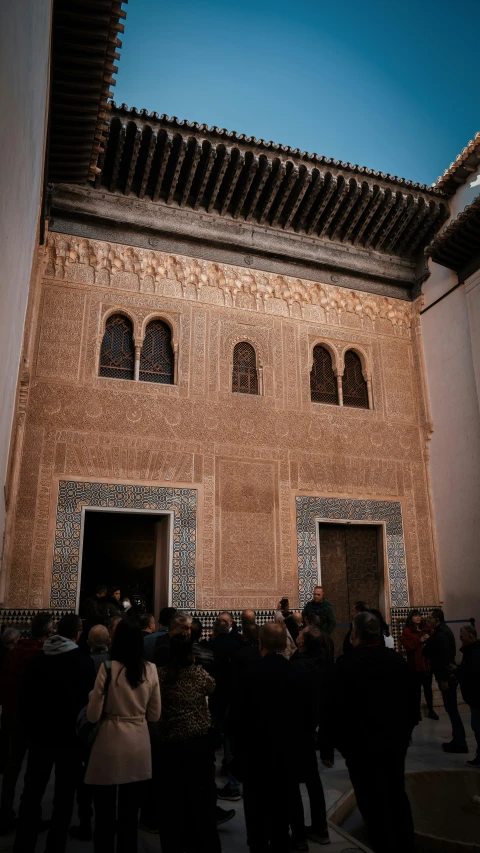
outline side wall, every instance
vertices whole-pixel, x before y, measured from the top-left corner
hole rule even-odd
[[[410,601],[427,604],[439,601],[425,448],[429,422],[423,398],[418,316],[412,303],[342,288],[186,257],[51,233],[34,297],[37,308],[26,331],[32,362],[23,447],[17,453],[19,492],[12,514],[6,607],[45,606],[50,603],[53,563],[74,593],[77,579],[67,575],[78,559],[79,513],[86,500],[109,501],[155,501],[170,490],[194,490],[198,501],[195,578],[197,608],[240,607],[272,608],[283,594],[298,600],[300,565],[307,558],[316,563],[309,550],[316,533],[309,516],[373,520],[387,525],[391,589],[405,589],[404,531]],[[160,316],[171,324],[177,357],[177,385],[98,377],[98,360],[106,316],[119,310],[131,317],[136,345],[140,347],[148,320]],[[358,409],[310,402],[310,374],[313,346],[322,342],[331,349],[335,367],[342,375],[344,352],[352,347],[360,354],[365,378],[371,381],[373,409]],[[264,393],[258,396],[232,393],[232,355],[236,341],[249,340],[256,350]],[[67,486],[65,513],[58,515],[59,482],[81,480],[87,487]],[[185,554],[193,537],[185,536]]]
[[[0,173],[0,233],[2,237],[2,249],[0,253],[0,392],[1,407],[0,419],[0,543],[3,537],[5,518],[5,482],[26,309],[35,250],[43,179],[46,121],[48,97],[51,10],[51,0],[5,0],[2,10],[0,33],[0,77],[2,81],[0,97],[0,111],[4,121],[2,139],[2,165]]]
[[[478,362],[480,347],[478,301],[478,288],[472,278],[469,286],[461,285],[436,304],[432,304],[457,284],[457,275],[451,271],[430,261],[431,276],[423,286],[425,301],[421,322],[428,387],[433,425],[430,456],[434,511],[437,533],[439,568],[447,618],[460,619],[472,617],[480,618],[479,562],[480,558],[480,418],[478,391],[478,375],[475,382],[474,355]]]

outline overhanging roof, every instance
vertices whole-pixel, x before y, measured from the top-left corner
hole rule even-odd
[[[100,172],[95,183],[97,189],[125,197],[129,196],[187,211],[210,214],[224,219],[319,239],[404,258],[412,258],[431,239],[448,215],[448,208],[442,192],[391,176],[255,139],[194,123],[184,122],[113,104],[109,120],[108,141],[105,155],[99,159]]]
[[[103,149],[108,100],[112,97],[111,86],[116,85],[112,75],[118,70],[114,63],[119,57],[118,49],[122,46],[118,36],[125,29],[120,22],[125,16],[120,0],[54,0],[53,12],[50,110],[48,157],[48,181],[58,183],[85,183],[96,178],[98,157]]]
[[[430,256],[433,261],[457,272],[462,279],[473,273],[480,265],[480,195],[458,215],[456,219],[451,221],[426,249],[426,254]]]
[[[448,195],[454,194],[460,186],[464,184],[473,172],[477,171],[480,165],[480,132],[477,132],[475,136],[461,152],[447,170],[437,180],[432,186],[433,189],[441,190]]]

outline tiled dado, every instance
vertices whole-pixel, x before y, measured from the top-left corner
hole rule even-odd
[[[296,526],[299,596],[299,605],[303,606],[311,597],[312,590],[318,579],[317,531],[316,526],[318,520],[337,521],[376,522],[385,524],[386,538],[387,563],[390,592],[390,603],[392,607],[404,607],[409,605],[405,547],[401,503],[397,501],[364,500],[310,496],[296,496]]]
[[[60,481],[57,506],[50,607],[57,609],[75,609],[80,578],[81,513],[83,508],[97,507],[154,511],[168,510],[173,512],[172,606],[191,609],[195,607],[195,589],[197,502],[197,489],[147,486],[92,482]]]

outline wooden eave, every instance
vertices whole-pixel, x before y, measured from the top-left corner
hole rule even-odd
[[[112,94],[110,87],[116,84],[112,76],[118,69],[114,63],[119,57],[118,49],[122,46],[118,36],[125,29],[120,21],[126,17],[119,0],[54,0],[53,14],[50,110],[48,160],[48,181],[56,183],[83,183],[94,180],[97,170],[97,161],[105,143],[106,116]]]
[[[104,154],[100,155],[95,186],[100,192],[132,197],[176,208],[211,214],[222,218],[342,244],[401,258],[413,258],[429,242],[448,216],[448,207],[443,193],[399,178],[293,149],[194,123],[183,122],[113,104],[108,120],[108,138]]]
[[[427,247],[425,252],[434,262],[453,270],[460,275],[470,274],[478,267],[480,259],[480,193],[470,205],[465,208]]]

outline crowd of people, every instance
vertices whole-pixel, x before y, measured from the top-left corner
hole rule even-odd
[[[461,629],[463,662],[457,667],[455,641],[440,609],[434,609],[426,621],[418,610],[410,612],[401,639],[407,658],[395,651],[389,629],[379,611],[357,601],[341,656],[334,662],[335,612],[319,586],[302,612],[291,612],[287,598],[280,601],[273,621],[258,626],[254,609],[243,610],[239,625],[229,611],[220,612],[209,635],[197,618],[171,607],[163,608],[158,621],[123,599],[120,591],[100,587],[86,605],[84,622],[75,614],[63,616],[54,630],[53,616],[42,613],[35,616],[27,639],[9,627],[1,635],[0,698],[1,705],[0,766],[3,776],[0,803],[0,835],[16,831],[13,853],[34,853],[40,832],[47,832],[45,853],[64,853],[69,834],[83,842],[93,838],[95,853],[135,853],[139,828],[159,835],[162,853],[221,853],[219,826],[235,817],[233,804],[243,798],[248,845],[251,853],[308,851],[308,840],[324,845],[330,844],[325,799],[316,752],[325,768],[333,767],[337,749],[345,759],[357,800],[375,853],[413,853],[415,848],[413,824],[404,782],[405,759],[414,727],[420,723],[422,687],[430,719],[439,720],[433,705],[432,676],[437,680],[452,727],[452,740],[442,746],[446,752],[467,752],[465,732],[457,707],[457,684],[471,709],[471,724],[477,740],[477,755],[469,764],[480,768],[480,642],[471,624]],[[55,772],[53,811],[47,822],[42,815],[42,802],[53,768]],[[13,812],[17,783],[26,756],[27,762],[18,816]],[[306,826],[300,784],[306,785],[312,822]],[[215,786],[215,755],[221,755],[224,786]],[[71,826],[76,798],[80,824]]]

